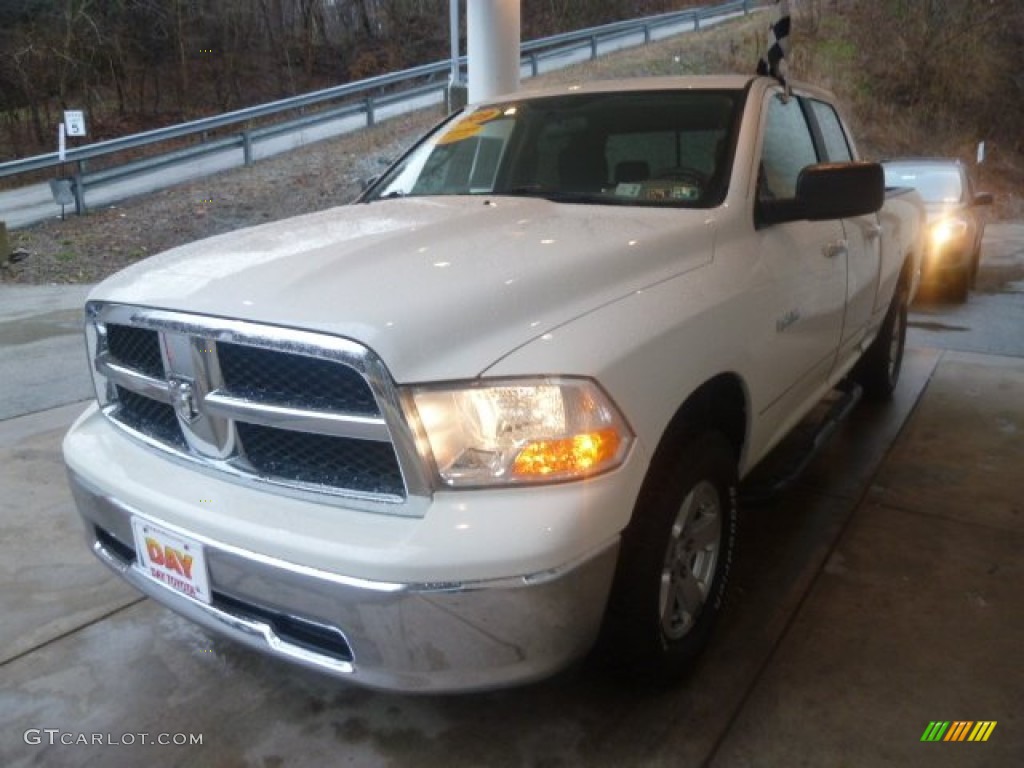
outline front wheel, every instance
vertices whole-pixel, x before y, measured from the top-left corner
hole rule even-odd
[[[863,388],[866,395],[872,400],[886,400],[891,399],[900,375],[905,348],[909,295],[908,287],[902,279],[896,287],[892,301],[877,336],[856,366],[853,377]]]
[[[950,279],[947,288],[947,294],[949,299],[956,303],[963,303],[968,300],[969,292],[969,288],[972,282],[972,267],[969,265],[965,265],[962,270],[955,273]]]
[[[722,605],[735,546],[737,521],[736,502],[736,459],[731,444],[718,432],[705,432],[656,457],[643,486],[630,524],[623,534],[620,557],[598,650],[600,659],[617,669],[651,682],[671,683],[681,677],[705,646]]]
[[[981,251],[980,246],[974,251],[971,259],[969,283],[969,287],[974,290],[977,286],[977,279],[980,266]]]

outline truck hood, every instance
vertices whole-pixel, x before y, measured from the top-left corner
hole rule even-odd
[[[554,329],[608,303],[711,261],[713,229],[713,211],[560,204],[533,198],[450,197],[401,199],[341,207],[229,233],[176,248],[132,266],[95,287],[91,299],[203,314],[323,332],[355,340],[376,351],[399,383],[475,377],[506,354]]]

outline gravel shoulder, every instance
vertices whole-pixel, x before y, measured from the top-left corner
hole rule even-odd
[[[248,226],[350,203],[360,193],[361,180],[377,174],[417,135],[442,118],[440,111],[429,110],[387,121],[374,128],[328,140],[263,161],[249,167],[236,169],[96,210],[83,217],[72,215],[8,233],[12,248],[23,249],[30,254],[24,260],[0,270],[0,282],[30,284],[93,283],[142,258],[185,243]]]

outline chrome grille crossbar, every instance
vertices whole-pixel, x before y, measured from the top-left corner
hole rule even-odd
[[[390,432],[383,418],[362,416],[274,405],[240,399],[214,390],[203,399],[206,411],[212,415],[285,430],[344,437],[381,442],[391,442]]]
[[[170,388],[167,380],[157,379],[133,369],[114,362],[108,354],[101,354],[95,361],[96,369],[100,374],[117,384],[140,395],[168,404],[172,403]]]

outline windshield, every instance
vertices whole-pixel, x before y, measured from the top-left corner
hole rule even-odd
[[[930,166],[892,165],[885,168],[886,185],[892,187],[911,187],[917,190],[926,203],[957,203],[961,201],[963,193],[960,170],[954,166]]]
[[[580,94],[520,100],[473,109],[445,123],[410,152],[372,189],[364,201],[409,196],[458,195],[501,195],[536,196],[558,201],[623,205],[715,206],[723,199],[731,162],[732,138],[743,98],[740,91],[690,91]]]

